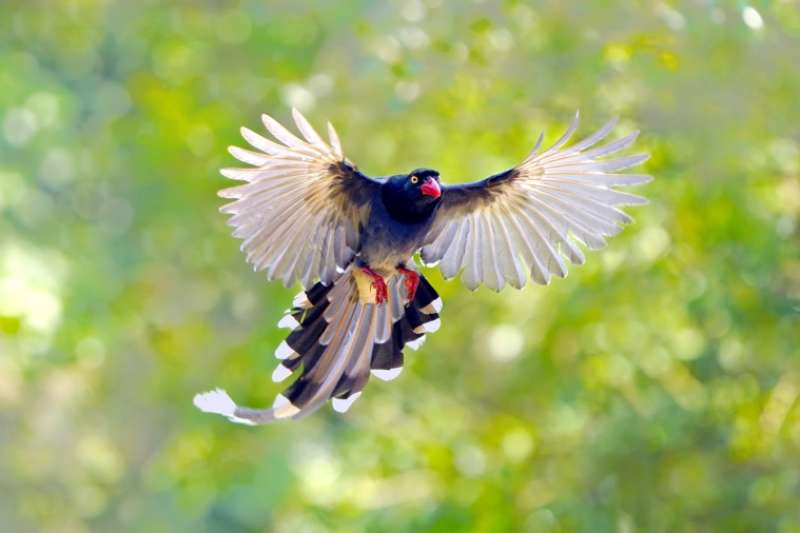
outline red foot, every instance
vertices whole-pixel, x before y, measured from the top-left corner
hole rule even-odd
[[[378,274],[368,267],[361,267],[362,272],[363,272],[372,278],[371,286],[376,292],[376,303],[381,304],[388,301],[388,290],[385,282],[382,276]]]
[[[404,267],[399,267],[398,270],[404,275],[405,279],[405,286],[407,293],[408,301],[410,302],[414,300],[416,293],[420,283],[420,277],[418,273],[412,270],[408,269]]]

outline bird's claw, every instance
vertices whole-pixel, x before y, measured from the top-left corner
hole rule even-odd
[[[382,276],[371,269],[363,266],[362,271],[372,279],[371,284],[371,288],[374,289],[376,294],[375,299],[375,304],[382,304],[388,302],[388,290],[385,281]]]
[[[412,302],[414,299],[420,283],[420,277],[417,272],[404,267],[397,268],[404,276],[404,281],[407,294],[408,302]]]
[[[388,302],[388,290],[384,280],[380,277],[376,278],[378,279],[374,279],[371,285],[376,292],[376,304],[382,304]]]

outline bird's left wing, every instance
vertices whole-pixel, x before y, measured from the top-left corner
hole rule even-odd
[[[235,199],[220,210],[231,215],[228,223],[235,228],[233,235],[243,240],[241,247],[254,269],[266,271],[268,279],[279,279],[288,286],[298,279],[306,289],[317,279],[328,285],[334,278],[338,268],[345,268],[359,248],[359,228],[368,216],[370,199],[381,183],[362,174],[344,157],[338,137],[332,126],[328,123],[329,143],[325,142],[295,108],[293,117],[305,140],[297,137],[268,115],[261,116],[265,127],[279,143],[273,142],[246,128],[241,129],[242,136],[257,152],[235,147],[229,149],[232,155],[253,168],[227,168],[220,172],[228,178],[245,181],[246,184],[220,191],[220,197]]]
[[[612,158],[606,157],[630,146],[639,132],[593,149],[613,128],[617,120],[612,120],[591,136],[566,148],[562,148],[577,128],[578,114],[565,133],[551,148],[539,154],[542,136],[528,157],[516,167],[478,182],[443,187],[440,207],[421,253],[422,260],[428,264],[438,262],[445,278],[455,277],[463,268],[462,280],[468,288],[475,289],[482,283],[494,290],[501,290],[507,282],[518,289],[525,285],[528,271],[535,283],[548,284],[552,274],[564,278],[568,272],[564,258],[581,265],[585,260],[576,240],[595,250],[605,245],[605,237],[619,233],[622,224],[632,220],[617,206],[647,203],[644,198],[615,190],[614,186],[636,185],[648,182],[651,176],[636,174],[622,174],[617,171],[642,163],[648,156],[644,154]]]

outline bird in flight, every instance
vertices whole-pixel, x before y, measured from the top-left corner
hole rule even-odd
[[[329,122],[327,142],[296,109],[292,114],[302,139],[265,114],[261,119],[275,141],[242,127],[242,136],[255,150],[230,147],[230,154],[251,167],[222,169],[221,175],[244,183],[221,191],[220,196],[233,200],[222,207],[249,263],[268,278],[281,280],[287,287],[299,281],[303,288],[277,326],[292,330],[274,353],[280,362],[271,377],[277,383],[294,374],[298,376],[268,409],[240,407],[221,388],[194,396],[194,404],[203,411],[222,415],[234,422],[251,425],[306,416],[330,400],[335,411],[345,412],[359,396],[371,375],[383,380],[395,379],[402,370],[404,347],[418,349],[427,335],[439,329],[442,300],[420,272],[413,258],[418,254],[424,265],[438,264],[445,279],[458,276],[471,291],[482,284],[498,292],[507,284],[519,290],[529,279],[542,285],[567,274],[567,260],[578,265],[586,261],[579,243],[598,250],[631,219],[619,206],[647,203],[644,198],[613,188],[647,183],[651,176],[619,172],[647,160],[647,154],[608,157],[632,145],[638,132],[597,147],[616,125],[615,119],[578,143],[567,144],[578,125],[577,113],[565,133],[549,148],[540,152],[543,134],[527,157],[517,166],[476,182],[453,185],[442,185],[438,171],[426,168],[381,178],[368,177],[345,157],[336,131]]]

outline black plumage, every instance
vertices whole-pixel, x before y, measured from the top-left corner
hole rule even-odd
[[[305,288],[278,325],[292,330],[275,354],[281,361],[272,378],[279,382],[296,372],[298,376],[269,409],[240,408],[220,389],[195,396],[195,404],[202,410],[221,414],[238,423],[255,424],[304,416],[331,399],[335,410],[345,411],[360,394],[371,374],[386,380],[395,378],[402,368],[404,347],[419,348],[427,333],[438,330],[441,299],[427,280],[419,273],[413,259],[417,253],[425,263],[439,263],[445,278],[459,275],[471,290],[482,284],[499,291],[507,284],[520,288],[530,279],[542,284],[567,273],[565,259],[580,265],[585,257],[576,242],[598,249],[630,219],[617,206],[645,202],[642,198],[612,188],[619,185],[636,185],[649,181],[649,176],[616,172],[646,160],[646,154],[606,159],[635,141],[636,133],[599,147],[593,147],[613,129],[614,120],[581,142],[562,148],[577,127],[577,114],[564,136],[540,154],[541,136],[531,154],[519,165],[480,181],[462,185],[441,185],[438,171],[425,168],[384,178],[369,178],[344,157],[338,137],[329,123],[327,144],[296,110],[293,117],[304,139],[298,138],[266,114],[263,123],[279,143],[273,142],[243,127],[242,135],[258,152],[231,147],[231,154],[254,168],[222,170],[223,175],[246,183],[219,193],[234,200],[222,208],[254,269],[265,271],[269,279],[280,279],[287,285],[299,280]]]

